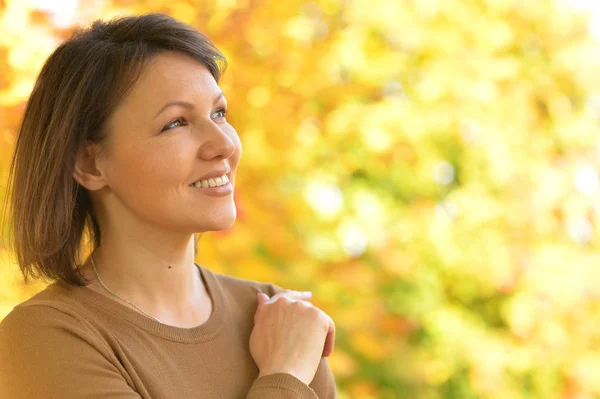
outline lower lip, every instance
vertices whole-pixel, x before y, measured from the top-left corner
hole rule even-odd
[[[198,192],[209,196],[220,197],[230,195],[233,191],[233,187],[230,181],[228,183],[222,186],[201,188],[203,187],[189,187]]]

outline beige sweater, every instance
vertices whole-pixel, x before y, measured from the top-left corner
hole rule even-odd
[[[204,267],[198,266],[213,302],[213,313],[203,325],[188,329],[159,323],[114,300],[85,287],[71,287],[61,282],[52,283],[28,300],[16,306],[0,323],[0,398],[21,399],[73,399],[77,398],[120,399],[146,398],[166,399],[332,399],[337,397],[335,381],[326,357],[322,359],[314,379],[309,386],[287,372],[258,377],[259,371],[249,352],[249,340],[253,325],[258,291],[273,295],[283,289],[273,284],[240,279],[213,272]]]

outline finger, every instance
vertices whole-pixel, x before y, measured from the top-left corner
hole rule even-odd
[[[323,352],[322,357],[326,357],[330,356],[333,351],[335,344],[335,330],[336,332],[335,324],[331,318],[332,317],[327,316],[329,320],[328,331],[324,345],[324,349]]]
[[[269,296],[261,292],[260,291],[257,295],[258,303],[261,304],[265,303],[266,301],[270,299]]]
[[[312,292],[308,291],[303,291],[287,290],[277,294],[270,298],[271,302],[272,301],[280,297],[287,297],[291,299],[304,300],[310,300],[312,297]]]

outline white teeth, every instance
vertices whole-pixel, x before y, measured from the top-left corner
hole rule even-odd
[[[230,182],[226,174],[224,176],[216,178],[206,179],[196,182],[190,185],[192,187],[200,188],[200,187],[204,188],[221,186],[226,184]]]

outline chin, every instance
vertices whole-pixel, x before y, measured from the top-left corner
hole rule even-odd
[[[211,218],[207,218],[202,222],[201,231],[221,231],[229,229],[236,221],[236,214],[235,210],[231,213],[221,214],[215,215]]]

